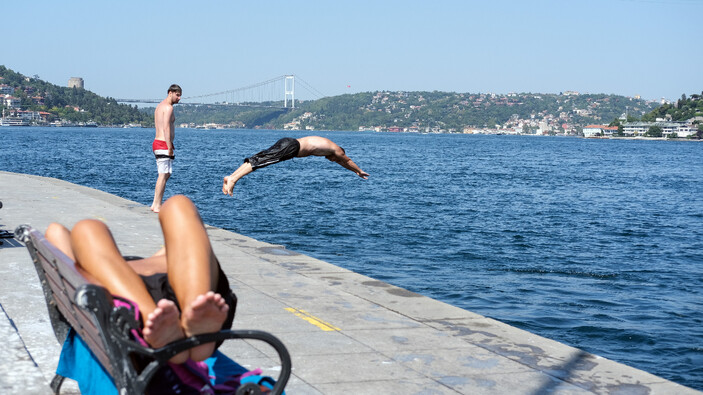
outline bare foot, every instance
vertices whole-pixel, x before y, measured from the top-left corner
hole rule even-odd
[[[151,211],[152,211],[156,213],[159,213],[160,211],[161,206],[160,205],[158,206],[153,205],[150,207]]]
[[[233,196],[233,189],[236,183],[236,179],[235,181],[232,176],[225,176],[223,180],[223,185],[222,190],[223,194],[231,196]]]
[[[143,332],[146,342],[154,348],[158,348],[185,337],[180,321],[179,312],[174,302],[164,299],[158,302],[155,310],[149,314],[145,323]],[[168,361],[177,364],[183,363],[189,358],[189,351],[183,351],[172,358]]]
[[[187,336],[191,336],[199,334],[215,332],[220,330],[226,318],[229,307],[225,302],[221,295],[211,291],[199,296],[192,302],[190,306],[184,309],[181,316],[182,322],[182,326]],[[201,361],[210,357],[214,351],[215,347],[215,343],[207,343],[207,344],[196,346],[190,350],[190,358],[196,361]]]

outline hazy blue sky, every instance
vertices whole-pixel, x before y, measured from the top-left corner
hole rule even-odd
[[[121,98],[162,98],[171,82],[180,83],[187,97],[243,87],[286,74],[294,74],[325,95],[381,90],[477,92],[507,93],[512,92],[556,93],[568,90],[631,96],[640,95],[645,99],[674,98],[703,91],[703,0],[587,0],[385,1],[381,0],[277,1],[131,1],[74,1],[8,1],[2,8],[3,45],[0,51],[0,64],[26,75],[39,75],[42,79],[64,87],[73,75],[85,79],[85,88],[100,95]],[[296,98],[313,98],[297,83]]]

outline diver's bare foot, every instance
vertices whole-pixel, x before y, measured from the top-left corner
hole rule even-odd
[[[199,334],[215,332],[220,330],[226,318],[229,307],[221,295],[211,291],[199,296],[182,312],[182,326],[187,336],[191,336]],[[197,346],[190,350],[190,358],[196,361],[201,361],[210,357],[214,351],[215,347],[215,343],[208,343],[203,345]]]
[[[145,323],[143,332],[145,341],[154,348],[158,348],[185,337],[180,321],[178,309],[173,301],[163,299],[158,302],[155,310],[149,314]],[[183,351],[172,358],[168,361],[177,364],[183,363],[189,358],[189,351]]]
[[[233,180],[232,176],[225,176],[223,180],[223,185],[222,190],[223,194],[231,196],[233,196],[233,189],[237,181]]]
[[[153,205],[150,207],[151,211],[152,211],[156,213],[159,213],[160,211],[161,206],[160,205],[158,206]]]

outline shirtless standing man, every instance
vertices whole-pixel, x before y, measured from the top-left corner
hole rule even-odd
[[[154,116],[155,128],[155,138],[153,142],[152,147],[157,163],[158,176],[155,188],[154,200],[151,206],[151,210],[157,213],[160,211],[166,184],[172,172],[172,163],[175,158],[173,144],[175,129],[175,118],[173,105],[179,102],[182,94],[182,90],[180,86],[176,84],[172,84],[167,91],[168,96],[156,107]]]
[[[338,164],[347,169],[353,172],[363,179],[368,179],[369,174],[360,169],[346,154],[345,150],[327,138],[316,136],[309,136],[296,139],[286,137],[279,140],[271,147],[252,156],[244,159],[244,163],[234,172],[229,176],[224,177],[222,189],[223,194],[233,196],[233,189],[238,180],[257,169],[296,157],[319,156],[323,156],[327,159]]]

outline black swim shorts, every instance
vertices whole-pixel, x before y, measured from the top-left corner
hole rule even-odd
[[[296,139],[287,137],[279,140],[272,146],[267,149],[256,154],[248,158],[244,159],[244,163],[249,162],[251,165],[253,170],[260,168],[296,157],[300,149],[300,144]]]
[[[179,311],[182,311],[175,294],[168,280],[166,273],[158,273],[150,276],[140,276],[144,283],[153,300],[157,302],[162,299],[172,300],[175,303]],[[235,313],[237,302],[236,295],[231,291],[229,283],[226,276],[222,270],[218,267],[218,283],[215,292],[221,295],[229,306],[228,314],[226,319],[222,326],[222,329],[231,329]]]

